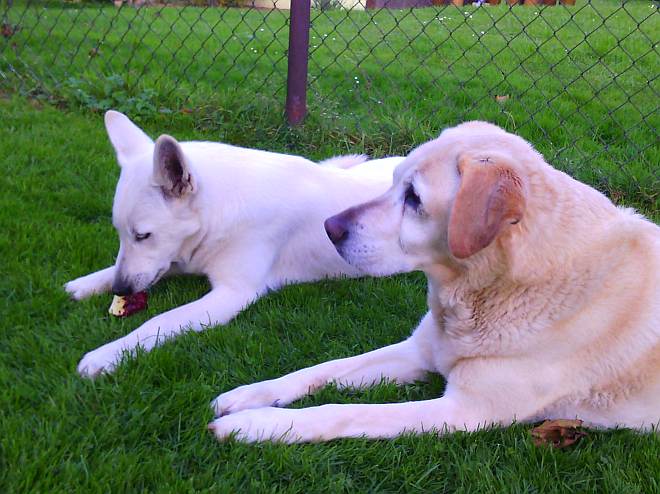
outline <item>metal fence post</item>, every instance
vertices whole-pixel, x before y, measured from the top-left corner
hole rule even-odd
[[[287,87],[286,110],[287,120],[290,125],[296,125],[302,122],[307,112],[306,98],[309,39],[310,17],[310,6],[311,0],[291,0],[290,15],[288,61]]]

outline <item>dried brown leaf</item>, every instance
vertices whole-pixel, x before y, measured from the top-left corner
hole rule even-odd
[[[582,420],[560,419],[556,420],[547,420],[540,425],[531,430],[533,441],[536,446],[547,444],[557,448],[565,448],[577,442],[588,433],[581,430]]]
[[[15,34],[20,28],[17,26],[15,26],[6,22],[3,22],[0,26],[0,34],[5,38],[9,38]]]

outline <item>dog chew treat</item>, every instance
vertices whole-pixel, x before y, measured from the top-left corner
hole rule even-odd
[[[147,306],[148,295],[146,291],[136,293],[126,296],[121,296],[115,295],[108,311],[111,315],[118,317],[127,317],[137,312],[144,310]]]

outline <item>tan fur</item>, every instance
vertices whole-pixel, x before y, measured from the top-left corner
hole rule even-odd
[[[553,418],[579,418],[592,426],[653,430],[660,422],[660,228],[628,208],[618,208],[599,192],[553,168],[525,140],[484,122],[472,122],[444,131],[439,138],[415,149],[396,170],[394,186],[382,197],[332,218],[345,224],[347,233],[335,246],[349,263],[373,275],[419,269],[427,273],[429,312],[408,340],[364,355],[323,364],[271,381],[245,386],[220,396],[214,403],[217,413],[233,413],[211,424],[218,438],[240,428],[239,437],[245,440],[272,438],[294,441],[322,440],[335,437],[392,437],[407,431],[474,429],[485,425]],[[268,405],[265,397],[284,405],[332,380],[348,386],[364,386],[384,377],[406,383],[428,371],[442,373],[448,382],[443,398],[392,405],[332,405],[296,410],[260,409],[235,411]],[[422,204],[415,210],[404,200],[417,193]]]
[[[525,206],[521,180],[511,168],[500,160],[489,156],[477,158],[468,155],[459,157],[458,168],[461,178],[461,185],[455,200],[450,217],[448,235],[450,252],[457,258],[464,259],[473,255],[489,245],[500,231],[506,221],[517,222],[522,218]]]

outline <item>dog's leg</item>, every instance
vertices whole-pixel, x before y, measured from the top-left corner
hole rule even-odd
[[[392,438],[407,432],[418,433],[433,431],[444,432],[456,430],[472,430],[493,423],[487,400],[474,401],[461,394],[449,390],[442,398],[424,401],[388,404],[359,404],[339,405],[335,404],[299,409],[263,408],[246,410],[219,418],[209,424],[209,428],[220,440],[228,438],[234,433],[237,440],[251,442],[272,440],[291,443],[325,441],[337,438],[359,437],[374,438]],[[514,418],[511,414],[507,423],[512,423]]]
[[[357,356],[335,360],[297,371],[279,378],[242,386],[218,396],[211,405],[217,416],[233,413],[245,409],[272,406],[284,406],[332,382],[342,387],[366,387],[377,383],[384,379],[393,380],[400,384],[410,382],[424,377],[428,370],[412,343],[408,340],[403,342]]]
[[[263,290],[233,289],[225,287],[217,287],[197,301],[190,303],[154,317],[126,336],[114,341],[86,354],[78,365],[78,372],[84,377],[93,377],[101,373],[112,371],[121,359],[123,352],[132,353],[138,346],[147,351],[166,340],[175,336],[186,330],[199,331],[216,324],[223,324],[229,321],[242,309],[255,300],[262,294]]]
[[[75,300],[81,300],[95,294],[105,293],[110,291],[115,274],[115,267],[114,265],[104,269],[73,280],[64,285],[65,291]]]
[[[228,438],[235,431],[237,439],[248,442],[271,440],[290,442],[322,441],[346,437],[391,438],[407,432],[418,433],[432,431],[445,432],[457,430],[473,430],[492,425],[509,425],[515,421],[525,421],[537,416],[539,412],[558,399],[564,391],[560,380],[547,382],[548,377],[541,368],[530,367],[528,362],[522,362],[519,368],[506,366],[507,359],[495,367],[489,358],[483,361],[467,359],[455,366],[449,376],[444,396],[437,399],[415,402],[384,404],[360,404],[342,405],[334,404],[298,409],[285,409],[268,407],[244,410],[215,419],[209,426],[218,439]],[[524,370],[530,370],[529,376]]]
[[[565,375],[549,372],[544,363],[536,365],[525,358],[516,360],[506,356],[499,361],[494,358],[471,358],[457,360],[447,376],[447,385],[443,398],[417,402],[386,404],[325,405],[300,409],[285,409],[270,407],[248,409],[220,417],[208,426],[220,440],[236,432],[237,439],[249,442],[273,439],[288,442],[321,441],[345,437],[390,438],[408,432],[419,433],[434,430],[441,432],[457,430],[472,430],[491,425],[508,425],[517,420],[523,422],[535,417],[543,410],[563,396],[565,392]],[[420,336],[416,344],[420,352],[425,352],[424,338]]]
[[[425,341],[423,333],[431,327],[431,319],[425,317],[416,332],[408,340],[357,356],[327,362],[289,374],[280,378],[242,386],[218,396],[211,405],[217,415],[233,413],[243,409],[276,405],[283,406],[332,382],[344,387],[367,387],[387,378],[401,384],[406,383],[423,378],[434,367],[419,344]]]

